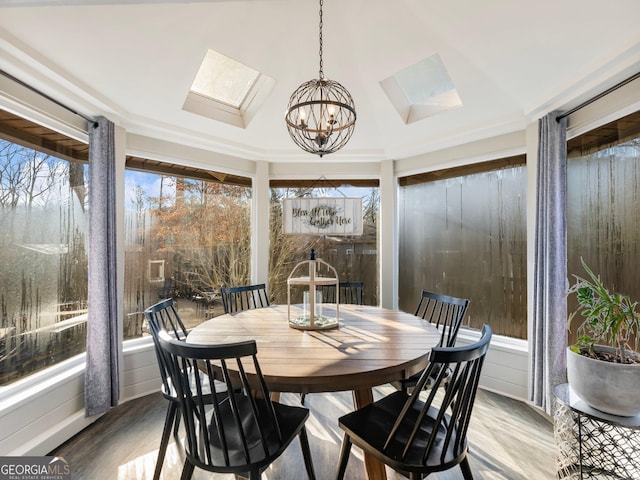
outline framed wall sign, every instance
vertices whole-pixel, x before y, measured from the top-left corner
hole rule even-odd
[[[361,235],[363,231],[362,198],[321,198],[302,197],[283,199],[283,233],[288,234],[323,235]]]

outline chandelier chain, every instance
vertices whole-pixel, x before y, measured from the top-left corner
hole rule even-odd
[[[323,70],[323,36],[322,32],[323,28],[323,0],[318,1],[320,5],[319,16],[319,79],[324,79]]]

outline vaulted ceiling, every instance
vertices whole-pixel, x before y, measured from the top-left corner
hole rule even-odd
[[[340,152],[324,157],[323,161],[369,161],[404,158],[519,130],[553,108],[569,108],[640,70],[640,1],[622,0],[606,3],[596,0],[324,0],[324,74],[345,86],[354,98],[358,118],[353,138]],[[0,68],[88,116],[105,115],[130,132],[256,160],[287,161],[311,158],[290,140],[283,119],[289,97],[298,84],[318,77],[318,2],[314,0],[229,0],[182,2],[139,0],[60,0],[4,0],[0,7]],[[185,99],[207,49],[213,49],[274,79],[274,85],[245,129],[183,110]],[[379,82],[433,55],[439,55],[463,105],[406,125],[388,98]]]

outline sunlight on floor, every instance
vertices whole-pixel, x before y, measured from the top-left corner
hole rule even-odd
[[[140,480],[152,479],[155,468],[158,451],[157,449],[147,453],[119,466],[118,469],[117,480],[129,480],[133,479]],[[174,441],[168,445],[163,466],[163,471],[171,472],[171,478],[177,477],[176,472],[181,472],[184,459]],[[169,478],[161,473],[160,479]]]
[[[154,470],[158,451],[154,450],[127,463],[120,465],[118,469],[117,480],[127,480],[133,478],[143,479],[144,478],[150,478]],[[149,472],[150,476],[147,476],[147,472]]]

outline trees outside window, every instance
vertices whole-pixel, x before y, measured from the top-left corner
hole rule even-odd
[[[250,214],[251,188],[242,186],[196,179],[127,170],[125,175],[127,188],[125,235],[126,239],[125,262],[125,338],[143,335],[143,309],[164,298],[173,297],[176,301],[182,319],[189,327],[209,318],[223,312],[218,290],[224,285],[239,285],[248,283],[250,278],[250,243],[251,235]]]
[[[1,308],[0,331],[0,385],[4,385],[84,351],[86,346],[87,292],[87,251],[86,164],[64,160],[5,140],[0,140],[0,300]]]
[[[308,259],[311,249],[315,250],[317,258],[323,259],[336,269],[340,281],[364,281],[364,303],[370,305],[378,305],[378,260],[377,233],[379,206],[379,187],[358,187],[344,185],[339,188],[317,187],[295,187],[271,188],[270,247],[269,292],[273,303],[287,304],[287,278],[295,266],[301,261]],[[336,236],[287,235],[282,233],[282,199],[298,197],[339,197],[343,196],[363,198],[363,235]],[[302,302],[302,298],[293,297],[292,301]]]

